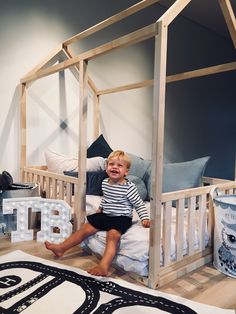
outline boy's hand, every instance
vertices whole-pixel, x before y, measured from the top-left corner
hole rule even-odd
[[[143,227],[148,228],[150,227],[150,220],[146,219],[144,220],[141,221],[141,222],[143,226]]]
[[[97,208],[96,213],[101,213],[102,212],[102,208],[98,207],[100,208]]]

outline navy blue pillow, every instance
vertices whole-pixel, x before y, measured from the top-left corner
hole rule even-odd
[[[102,182],[105,178],[109,177],[108,176],[105,170],[101,171],[87,172],[86,175],[86,194],[89,195],[97,195],[102,196]],[[67,175],[75,177],[78,177],[78,172],[72,171],[65,171],[64,174]]]
[[[113,151],[109,145],[106,141],[102,134],[89,146],[89,147],[87,150],[87,158],[97,157],[99,156],[105,158],[107,158],[112,151]]]
[[[102,181],[106,178],[108,177],[107,173],[104,169],[103,171],[89,172],[87,172],[87,183],[86,194],[89,195],[97,195],[101,196],[103,195],[102,190]]]

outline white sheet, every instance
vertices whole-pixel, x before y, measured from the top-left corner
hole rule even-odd
[[[143,227],[140,222],[136,213],[134,209],[134,215],[132,228],[131,226],[126,233],[122,235],[119,248],[113,262],[126,271],[131,272],[137,273],[142,276],[148,276],[149,240],[149,229]],[[85,240],[81,245],[81,247],[88,248],[97,254],[102,255],[104,251],[106,239],[106,231],[99,231],[94,235]],[[88,215],[94,213],[100,203],[101,197],[97,196],[87,195],[86,198],[86,206]],[[176,249],[175,245],[174,232],[172,232],[171,239],[171,260],[176,260]],[[184,237],[183,254],[186,255],[188,247],[186,239],[186,229],[184,233]],[[195,241],[194,245],[196,250],[199,246],[199,240],[196,232],[195,237]],[[173,215],[172,220],[172,230],[175,230],[175,218]],[[206,233],[205,238],[206,246],[208,242],[208,236]],[[163,265],[163,255],[161,254],[160,264]],[[146,202],[147,209],[150,210],[150,203]],[[161,250],[162,253],[162,247]]]

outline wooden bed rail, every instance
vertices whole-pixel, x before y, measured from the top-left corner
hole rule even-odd
[[[24,167],[23,172],[23,182],[34,182],[39,184],[41,196],[47,198],[65,200],[73,209],[75,205],[74,202],[75,195],[78,190],[78,185],[79,183],[78,178],[73,177],[54,173],[47,171],[41,169],[45,167],[39,166],[41,167]]]
[[[214,209],[213,202],[210,195],[211,190],[216,187],[224,194],[232,194],[236,195],[236,181],[226,181],[212,178],[211,180],[219,183],[216,185],[211,185],[185,190],[167,193],[162,193],[162,200],[163,204],[162,211],[162,230],[161,234],[163,251],[163,264],[160,268],[160,279],[158,286],[163,285],[207,263],[212,261],[213,255],[214,233]],[[170,257],[171,245],[171,237],[175,237],[176,249],[176,257],[173,263]],[[170,230],[173,217],[173,211],[176,211],[175,230]],[[185,235],[188,246],[185,251],[184,242]],[[198,239],[200,245],[196,246],[196,238]]]
[[[161,219],[156,218],[156,223],[161,232],[161,248],[160,255],[162,258],[162,265],[159,266],[159,275],[158,287],[174,279],[211,261],[212,261],[214,220],[214,209],[210,194],[211,190],[215,187],[219,188],[224,194],[236,194],[236,181],[232,181],[214,178],[204,177],[203,179],[208,185],[190,189],[177,191],[173,192],[163,193],[161,200],[162,204],[161,213]],[[71,207],[75,209],[77,194],[79,190],[79,182],[78,178],[54,173],[43,170],[45,167],[40,166],[38,167],[24,167],[23,171],[24,177],[24,182],[34,182],[39,184],[42,195],[47,198],[64,199]],[[148,279],[130,273],[131,276],[148,285]],[[171,255],[171,245],[173,245],[173,238],[175,239],[176,251],[176,255],[174,259]],[[198,244],[196,247],[196,239],[198,239]]]

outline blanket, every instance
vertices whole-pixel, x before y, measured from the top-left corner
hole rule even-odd
[[[226,310],[215,307],[202,304],[179,297],[136,285],[128,283],[122,280],[92,276],[85,272],[77,268],[63,265],[24,253],[18,250],[0,257],[0,314],[9,313],[35,314],[40,313],[45,314],[50,313],[62,314],[77,313],[81,314],[92,313],[96,314],[105,313],[127,314],[132,313],[148,314],[161,313],[190,314],[199,313],[230,314],[235,312],[232,310]]]

